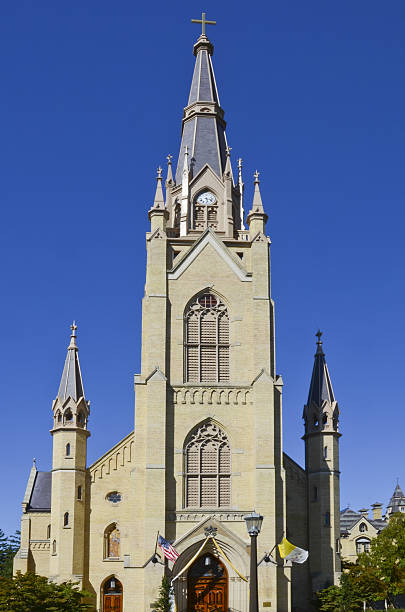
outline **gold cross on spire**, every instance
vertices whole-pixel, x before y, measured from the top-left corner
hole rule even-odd
[[[202,18],[198,20],[194,19],[191,20],[192,23],[201,23],[202,25],[202,36],[204,36],[206,35],[205,28],[206,25],[216,25],[216,21],[214,21],[206,20],[206,13],[204,12],[202,12]]]

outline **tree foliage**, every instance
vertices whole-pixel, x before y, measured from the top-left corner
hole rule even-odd
[[[390,520],[387,526],[370,544],[370,552],[360,554],[356,564],[346,564],[346,568],[341,577],[339,586],[332,586],[317,593],[319,610],[326,612],[337,612],[346,611],[355,612],[363,609],[363,602],[373,602],[383,600],[393,603],[396,596],[405,594],[405,516],[397,513]]]
[[[157,612],[171,612],[172,608],[172,592],[173,590],[167,577],[163,576],[161,584],[159,591],[159,596],[157,601],[153,605],[156,611]]]
[[[13,536],[6,536],[4,532],[0,528],[0,576],[11,577],[13,573],[13,559],[20,545],[20,533],[18,530]]]
[[[77,590],[77,583],[67,582],[60,584],[49,582],[47,578],[29,572],[25,574],[17,573],[16,577],[0,577],[0,611],[19,612],[79,612],[90,608],[88,604],[83,603],[83,598],[90,595],[84,591]]]

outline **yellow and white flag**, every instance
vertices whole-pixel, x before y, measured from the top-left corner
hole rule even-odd
[[[296,546],[288,541],[284,536],[282,542],[278,545],[280,556],[284,559],[297,563],[301,564],[305,562],[308,558],[309,552]]]

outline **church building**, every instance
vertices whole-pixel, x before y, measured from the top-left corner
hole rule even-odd
[[[244,518],[254,510],[264,516],[261,531],[257,539],[259,611],[270,608],[278,612],[306,612],[316,591],[337,582],[340,572],[339,415],[319,331],[307,402],[303,397],[305,464],[303,468],[283,452],[282,405],[283,380],[276,368],[275,333],[275,306],[271,292],[269,223],[260,192],[259,173],[255,172],[253,200],[245,201],[241,159],[234,170],[212,62],[213,46],[205,33],[206,20],[202,16],[203,31],[194,46],[195,65],[187,104],[183,114],[179,155],[175,170],[169,155],[165,185],[159,168],[154,202],[148,212],[150,228],[146,235],[147,259],[145,293],[143,297],[141,371],[134,376],[135,400],[134,430],[91,465],[87,463],[87,446],[93,417],[79,361],[76,324],[72,325],[71,337],[57,395],[52,405],[52,471],[43,473],[33,464],[24,496],[21,524],[21,547],[15,558],[15,571],[32,571],[58,582],[72,579],[93,594],[94,611],[151,612],[165,571],[173,584],[177,612],[249,612],[250,541]],[[309,551],[309,559],[301,565],[284,562],[276,548],[285,535],[292,544]],[[179,554],[175,560],[166,560],[155,544],[158,533],[165,537]]]

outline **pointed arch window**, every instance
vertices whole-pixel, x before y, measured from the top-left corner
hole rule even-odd
[[[71,451],[71,447],[70,443],[67,443],[66,446],[65,450],[65,454],[67,457],[70,456]]]
[[[209,422],[198,427],[191,435],[185,447],[185,506],[198,508],[209,507],[229,507],[231,503],[231,453],[229,441],[226,435],[215,423]]]
[[[205,293],[192,300],[185,312],[185,382],[229,382],[230,375],[229,358],[230,345],[229,340],[229,316],[227,308],[217,295],[210,293]]]
[[[70,526],[69,525],[69,513],[67,512],[64,513],[63,523],[64,527]]]
[[[112,523],[105,531],[104,538],[104,559],[118,559],[120,556],[120,531],[116,523]]]

